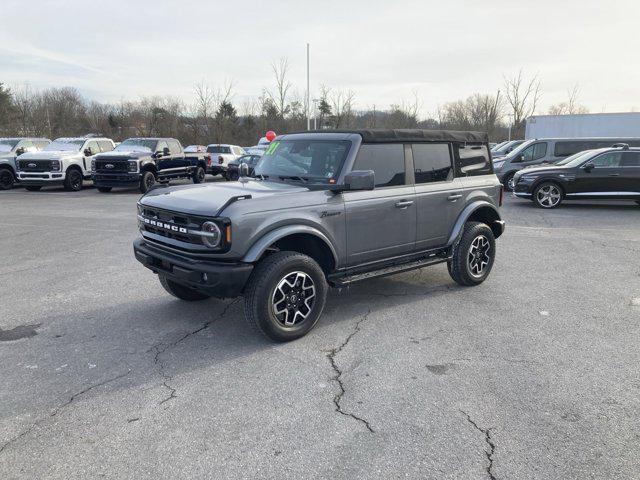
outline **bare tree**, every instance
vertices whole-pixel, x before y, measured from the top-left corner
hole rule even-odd
[[[278,110],[278,114],[281,118],[285,118],[289,108],[287,100],[289,91],[293,85],[288,81],[287,77],[289,69],[288,60],[285,58],[281,58],[278,63],[273,62],[271,66],[275,77],[275,92],[268,91],[267,93]]]
[[[331,109],[333,113],[332,117],[333,125],[336,129],[349,126],[351,122],[352,113],[355,97],[355,92],[348,90],[346,91],[338,90],[332,92],[329,97],[330,101]]]
[[[540,98],[540,90],[541,82],[537,75],[534,76],[528,81],[523,78],[521,69],[516,76],[510,78],[504,77],[505,94],[507,102],[510,108],[514,126],[517,132],[523,129],[525,120],[530,116],[534,114],[538,105]]]
[[[579,85],[575,84],[571,89],[567,91],[567,101],[552,105],[549,109],[549,114],[554,115],[580,114],[589,113],[589,110],[585,106],[580,104],[578,99],[579,91]]]

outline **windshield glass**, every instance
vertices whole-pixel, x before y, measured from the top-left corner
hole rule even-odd
[[[114,150],[117,151],[128,151],[149,152],[153,153],[156,145],[157,141],[153,140],[143,139],[128,139],[119,144]]]
[[[300,140],[285,140],[272,142],[255,168],[255,176],[261,175],[273,178],[287,179],[287,177],[300,177],[305,180],[312,179],[324,183],[338,175],[350,146],[350,142],[344,141]]]
[[[0,152],[9,152],[18,144],[19,140],[20,139],[0,139]]]
[[[62,139],[57,139],[43,148],[43,151],[79,151],[84,143],[85,143],[85,139],[68,139],[60,138]]]
[[[594,153],[592,152],[594,151],[589,150],[585,151],[579,152],[564,159],[555,163],[555,165],[559,165],[571,167],[578,166],[590,156]]]

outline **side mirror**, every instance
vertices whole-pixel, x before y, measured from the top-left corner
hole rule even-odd
[[[162,154],[165,156],[169,156],[170,154],[171,153],[169,148],[168,147],[164,147]]]
[[[246,162],[242,162],[239,166],[239,175],[243,177],[245,177],[249,175],[249,167]]]
[[[588,162],[582,167],[585,172],[590,173],[595,167],[595,166],[592,162]]]
[[[15,152],[16,156],[23,155],[21,154],[25,153],[25,148],[23,147],[18,147]]]
[[[163,152],[161,151],[156,151],[153,155],[155,158],[159,158],[163,156]]]
[[[347,174],[344,181],[345,185],[345,190],[353,191],[362,190],[373,190],[375,187],[375,178],[374,171],[370,170],[363,170],[361,171],[353,171]]]
[[[92,149],[89,147],[85,149],[84,152],[83,152],[85,156],[92,156],[93,154]]]

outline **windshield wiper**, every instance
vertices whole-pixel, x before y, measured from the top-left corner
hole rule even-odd
[[[284,180],[288,179],[301,181],[305,183],[308,183],[309,180],[310,179],[299,176],[291,175],[282,175],[278,177],[282,180]]]

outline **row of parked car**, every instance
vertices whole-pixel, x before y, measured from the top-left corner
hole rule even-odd
[[[203,182],[206,174],[221,175],[230,180],[238,179],[240,163],[254,165],[264,150],[263,146],[250,147],[248,152],[240,146],[225,144],[196,145],[183,148],[178,140],[171,138],[131,138],[117,144],[111,139],[93,135],[83,137],[59,138],[53,141],[43,138],[0,138],[0,189],[10,189],[17,181],[28,190],[35,191],[47,186],[62,184],[66,190],[77,191],[81,189],[85,180],[92,180],[100,192],[108,192],[115,187],[138,187],[143,194],[157,182],[166,182],[176,178],[191,178],[195,184]]]

